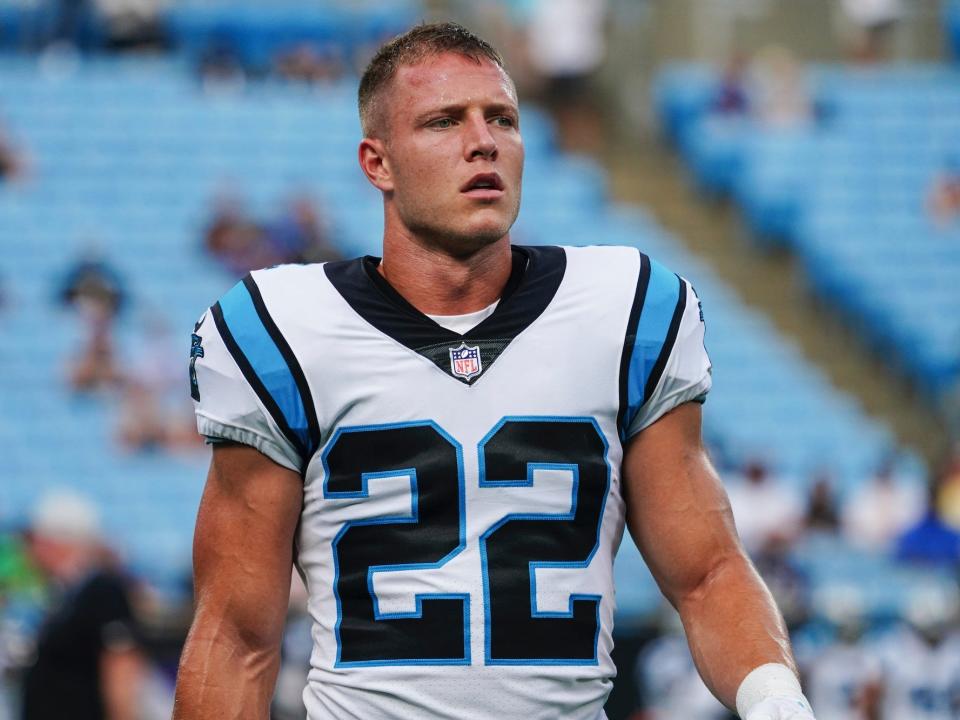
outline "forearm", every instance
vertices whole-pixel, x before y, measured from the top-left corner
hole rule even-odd
[[[728,707],[735,707],[737,690],[744,678],[751,670],[768,663],[779,663],[796,671],[785,623],[768,589],[747,558],[741,552],[731,552],[718,560],[712,569],[694,589],[675,602],[681,616],[695,663],[707,686]]]
[[[278,647],[245,642],[237,633],[225,631],[223,622],[208,622],[198,617],[191,630],[183,650],[178,676],[173,720],[267,720],[280,660]]]
[[[240,446],[214,447],[211,469],[198,515],[194,546],[196,602],[195,617],[182,654],[175,698],[174,720],[267,720],[280,662],[280,649],[289,593],[294,535],[302,502],[302,483],[299,475],[277,465],[251,448]]]
[[[139,715],[144,664],[139,652],[132,649],[106,651],[101,659],[101,671],[102,693],[105,709],[106,720],[135,720]]]

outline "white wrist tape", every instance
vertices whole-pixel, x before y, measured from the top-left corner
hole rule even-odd
[[[809,709],[809,704],[804,696],[799,682],[793,671],[785,665],[774,663],[769,663],[758,667],[751,671],[744,679],[739,687],[736,697],[736,707],[740,718],[746,718],[755,705],[769,698],[794,698],[803,702]]]

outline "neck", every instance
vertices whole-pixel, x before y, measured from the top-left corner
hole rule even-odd
[[[382,276],[412,305],[424,314],[439,315],[457,315],[478,311],[490,305],[499,298],[509,278],[513,266],[509,235],[466,255],[452,255],[436,244],[427,243],[408,234],[387,232],[384,237],[383,258],[378,269]]]

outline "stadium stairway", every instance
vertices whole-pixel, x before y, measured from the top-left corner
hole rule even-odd
[[[290,192],[309,193],[329,217],[338,246],[346,254],[376,252],[383,227],[379,199],[355,166],[356,121],[353,82],[312,89],[270,82],[252,85],[241,95],[205,96],[186,65],[171,59],[87,60],[68,75],[47,73],[28,60],[0,59],[0,111],[13,136],[24,144],[36,164],[33,179],[22,185],[0,186],[0,276],[8,303],[0,312],[0,435],[3,451],[0,488],[0,528],[22,525],[43,490],[68,484],[89,493],[103,508],[107,529],[132,567],[161,587],[177,588],[188,568],[191,530],[203,481],[207,453],[129,455],[117,449],[115,400],[73,397],[63,383],[63,365],[78,341],[76,321],[52,301],[56,279],[93,238],[128,280],[134,304],[118,331],[121,362],[143,341],[144,313],[159,313],[171,327],[182,329],[184,366],[190,327],[206,306],[234,282],[202,251],[200,237],[210,201],[226,181],[232,184],[260,217],[274,213]],[[830,471],[841,495],[866,478],[898,445],[886,426],[868,417],[851,397],[839,391],[766,318],[749,308],[719,275],[642,210],[609,202],[607,174],[594,162],[558,151],[550,121],[530,107],[522,120],[528,159],[523,210],[513,238],[525,243],[624,244],[638,247],[695,282],[707,312],[707,344],[715,365],[715,389],[705,409],[705,431],[721,463],[734,468],[751,458],[764,457],[781,477],[802,492],[816,470]],[[658,594],[636,553],[629,542],[618,560],[621,613],[635,618],[656,608]],[[918,456],[901,451],[899,471],[919,483],[926,470]]]

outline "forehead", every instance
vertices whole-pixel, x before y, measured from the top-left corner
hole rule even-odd
[[[482,59],[479,63],[468,57],[455,53],[444,53],[440,55],[428,57],[415,64],[400,67],[392,81],[393,100],[391,114],[414,112],[420,112],[432,105],[443,106],[454,104],[482,104],[486,103],[517,104],[516,93],[512,80],[502,68],[487,59]]]

